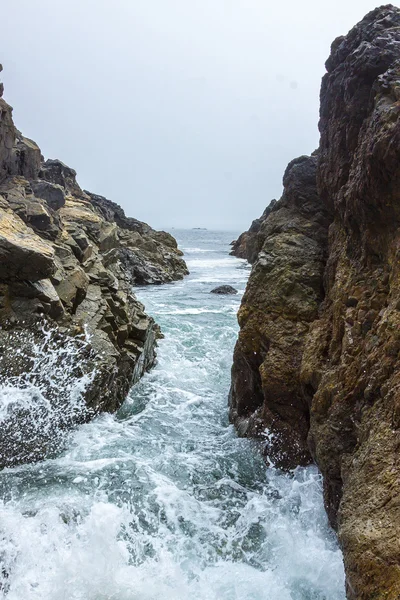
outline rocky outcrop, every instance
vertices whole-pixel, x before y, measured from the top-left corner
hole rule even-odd
[[[263,213],[260,218],[254,220],[251,225],[248,231],[242,233],[237,240],[231,242],[232,249],[230,254],[239,258],[246,259],[251,265],[255,262],[263,244],[264,238],[262,230],[262,226],[274,207],[277,201],[276,200],[272,200]]]
[[[83,344],[82,371],[94,374],[85,392],[87,405],[91,414],[101,411],[113,411],[120,406],[129,389],[154,363],[156,339],[159,334],[158,328],[135,297],[133,291],[135,285],[170,282],[183,277],[188,271],[174,238],[167,233],[155,231],[145,223],[126,217],[122,208],[105,198],[81,190],[76,180],[76,172],[58,160],[44,160],[37,145],[20,134],[14,127],[11,107],[0,97],[0,379],[3,384],[9,374],[14,376],[29,368],[29,355],[25,361],[16,360],[16,346],[22,338],[15,332],[28,331],[35,340],[41,337],[42,324],[45,320],[65,341],[72,336]],[[20,422],[6,412],[1,418],[2,440],[0,445],[1,465],[7,465],[26,460],[24,446],[10,441],[14,434],[21,439]],[[45,456],[45,444],[41,444],[36,456],[29,452],[29,460]]]
[[[310,462],[311,458],[307,443],[309,424],[309,408],[300,383],[300,371],[306,333],[318,314],[318,308],[323,296],[322,279],[327,247],[328,212],[324,209],[316,188],[316,176],[317,158],[303,156],[291,162],[284,175],[284,194],[270,211],[259,232],[259,238],[265,240],[251,274],[238,315],[240,334],[234,355],[230,408],[230,416],[241,434],[265,437],[267,441],[265,452],[275,462],[286,467]]]
[[[345,36],[334,41],[321,88],[320,146],[316,160],[316,193],[300,184],[299,195],[318,206],[324,219],[317,224],[310,214],[304,224],[314,245],[309,254],[297,243],[292,225],[304,216],[303,201],[294,206],[289,219],[287,245],[277,246],[275,222],[281,210],[280,200],[263,225],[266,234],[262,249],[254,265],[239,316],[241,330],[234,358],[231,407],[232,417],[247,434],[268,428],[267,453],[282,467],[292,467],[313,458],[324,476],[325,503],[330,521],[337,530],[344,555],[348,598],[366,600],[377,599],[393,600],[400,597],[400,458],[400,283],[399,255],[400,241],[400,10],[388,4],[371,12]],[[291,283],[286,289],[282,284],[284,269]],[[326,249],[326,218],[329,222],[327,253]]]
[[[210,294],[211,293],[219,295],[234,295],[238,293],[238,290],[229,285],[221,285],[211,290]]]

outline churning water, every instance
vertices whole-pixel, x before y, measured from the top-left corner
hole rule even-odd
[[[299,469],[287,476],[265,466],[257,443],[237,438],[227,419],[227,402],[233,346],[237,335],[236,314],[241,296],[218,296],[208,293],[217,284],[228,283],[243,291],[249,271],[245,263],[227,255],[232,234],[199,231],[173,232],[184,249],[191,274],[185,281],[171,285],[139,289],[138,296],[162,327],[166,338],[160,342],[158,366],[135,386],[118,415],[104,415],[72,432],[60,456],[38,463],[5,470],[0,474],[0,486],[3,500],[0,510],[0,596],[10,600],[344,600],[344,577],[341,555],[323,511],[320,476],[315,468]],[[0,397],[20,394],[18,382],[12,381]]]

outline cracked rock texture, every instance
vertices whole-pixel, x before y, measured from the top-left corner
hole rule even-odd
[[[24,330],[32,333],[32,338],[40,337],[40,323],[47,320],[62,336],[74,336],[78,339],[88,338],[86,371],[94,371],[96,375],[86,392],[86,399],[92,413],[117,410],[130,388],[154,363],[156,339],[160,334],[158,328],[135,297],[133,290],[134,285],[159,284],[183,278],[188,272],[175,240],[170,234],[154,230],[146,224],[126,216],[121,207],[105,198],[82,190],[77,183],[75,171],[58,160],[44,160],[37,144],[23,136],[14,126],[11,108],[2,97],[3,85],[0,90],[0,373],[3,378],[10,372],[17,376],[16,367],[10,358],[16,331]],[[6,426],[2,421],[3,433],[0,448],[0,465],[9,465],[26,460],[23,448],[7,445]],[[46,454],[43,447],[38,449],[37,459]]]
[[[310,158],[302,158],[290,164],[284,178],[284,194],[261,223],[256,233],[259,248],[239,314],[240,331],[232,369],[231,417],[244,435],[262,435],[267,428],[266,454],[280,467],[289,468],[315,460],[323,474],[325,502],[331,524],[336,528],[344,556],[347,598],[366,600],[394,600],[400,598],[400,30],[400,10],[388,4],[371,12],[347,34],[333,42],[321,88],[320,149]]]

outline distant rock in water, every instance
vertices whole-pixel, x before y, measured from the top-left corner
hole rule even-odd
[[[347,576],[347,598],[351,600],[400,599],[400,460],[400,92],[400,10],[389,4],[371,12],[345,36],[334,40],[322,82],[319,130],[321,135],[318,153],[290,162],[283,179],[284,191],[281,199],[234,244],[233,252],[254,263],[238,316],[240,331],[234,354],[229,414],[241,434],[263,438],[267,456],[279,467],[291,469],[314,460],[323,474],[325,507],[332,526],[338,531]]]
[[[36,143],[22,135],[14,126],[11,107],[0,97],[0,384],[7,385],[8,377],[15,381],[31,367],[30,355],[41,346],[42,330],[40,323],[47,321],[56,333],[54,337],[62,348],[72,336],[80,347],[81,373],[92,374],[82,390],[91,415],[101,411],[114,411],[120,406],[130,387],[154,364],[156,340],[160,330],[134,296],[133,287],[137,285],[168,283],[184,277],[188,271],[175,239],[168,233],[153,230],[149,225],[126,216],[122,208],[104,197],[82,190],[76,180],[76,172],[58,160],[44,160]],[[12,402],[0,421],[0,467],[46,456],[46,448],[43,439],[35,457],[35,436],[30,436],[30,449],[24,456],[24,447],[18,448],[10,440],[24,440],[24,431],[35,431],[27,416],[35,412],[18,409],[12,412]],[[30,339],[23,351],[24,360],[16,360],[21,339]],[[40,409],[42,416],[48,401],[44,398]],[[53,394],[50,404],[57,401],[57,395]],[[77,413],[75,420],[86,418]],[[62,423],[72,424],[66,417]],[[53,354],[58,345],[52,344]]]
[[[233,295],[239,293],[236,289],[229,285],[222,285],[213,289],[210,293],[225,295]]]

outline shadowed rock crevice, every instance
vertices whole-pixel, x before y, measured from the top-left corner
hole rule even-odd
[[[245,401],[241,370],[241,357],[256,352],[259,338],[269,339],[269,348],[260,365],[253,363],[253,381],[261,379],[263,404],[245,416],[248,423],[257,419],[259,432],[267,428],[266,452],[280,467],[293,467],[313,458],[323,474],[325,503],[330,522],[337,529],[346,567],[348,598],[360,600],[382,599],[394,600],[400,597],[400,505],[399,420],[400,392],[400,303],[399,236],[400,212],[400,10],[388,4],[369,13],[349,34],[334,41],[321,88],[320,146],[315,160],[316,187],[300,177],[293,196],[293,176],[285,184],[285,193],[258,228],[257,243],[262,241],[239,313],[240,332],[232,374],[231,415],[240,428],[242,419],[239,408]],[[243,378],[252,381],[245,371]],[[246,433],[255,434],[250,426]]]

